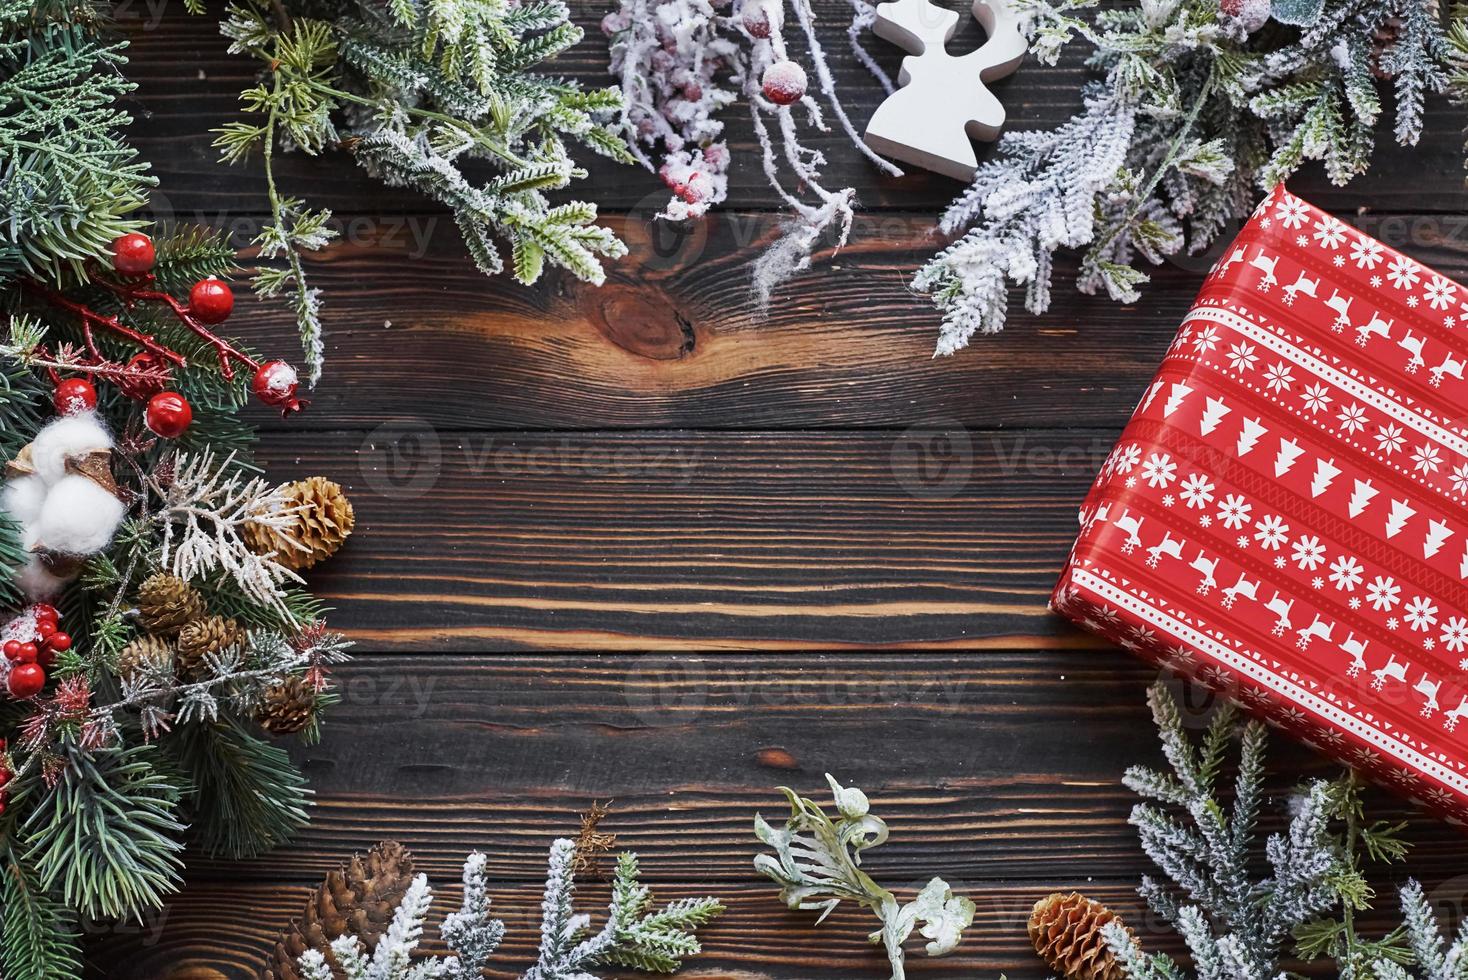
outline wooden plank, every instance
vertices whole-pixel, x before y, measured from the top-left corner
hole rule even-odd
[[[352,238],[312,263],[313,282],[325,289],[329,364],[312,410],[287,422],[286,428],[375,427],[384,419],[407,418],[450,429],[785,428],[864,426],[1093,427],[1115,433],[1124,425],[1195,294],[1210,259],[1162,266],[1139,304],[1124,306],[1072,290],[1073,262],[1062,261],[1053,311],[1039,319],[1024,313],[1016,295],[1009,329],[949,358],[932,359],[939,317],[927,300],[906,288],[912,271],[936,248],[923,217],[890,214],[862,219],[854,242],[784,288],[766,317],[759,316],[748,288],[748,266],[760,243],[772,239],[777,217],[747,213],[721,215],[682,238],[661,239],[661,231],[636,218],[610,221],[633,247],[599,289],[553,273],[534,288],[480,276],[466,256],[451,221],[431,214],[360,220]],[[1468,277],[1468,215],[1360,215],[1361,228],[1460,279]],[[290,356],[296,351],[293,322],[281,304],[242,303],[230,325],[262,349]],[[263,409],[256,415],[266,426],[279,427]]]
[[[758,846],[751,829],[755,812],[779,820],[786,807],[775,786],[786,784],[817,800],[828,798],[823,772],[866,789],[894,835],[867,863],[873,874],[905,881],[939,875],[962,881],[1048,880],[1084,876],[1133,881],[1149,869],[1126,818],[1136,798],[1119,783],[1127,764],[1163,765],[1143,696],[1158,672],[1117,651],[993,651],[973,654],[473,657],[363,654],[340,672],[342,703],[331,710],[320,745],[292,749],[318,796],[311,825],[295,842],[261,861],[238,864],[190,856],[191,880],[227,879],[268,883],[315,879],[353,852],[388,838],[405,842],[437,878],[452,877],[466,850],[485,849],[496,881],[539,881],[550,840],[576,833],[577,816],[595,800],[615,802],[604,827],[640,856],[649,882],[745,881]],[[1266,830],[1280,828],[1287,799],[1301,779],[1336,772],[1325,760],[1282,738],[1273,739]],[[1419,813],[1412,825],[1415,872],[1434,882],[1468,855],[1468,837]],[[1379,819],[1415,815],[1409,806],[1379,793],[1370,810]],[[1194,694],[1184,701],[1187,718],[1203,720],[1212,703]]]
[[[228,977],[253,975],[272,935],[299,907],[310,883],[353,851],[390,837],[406,842],[432,880],[447,885],[471,848],[487,852],[496,905],[510,923],[505,965],[526,962],[536,933],[538,888],[550,839],[575,833],[576,813],[595,799],[616,798],[604,827],[641,856],[645,877],[663,898],[714,893],[731,905],[691,977],[882,977],[881,960],[864,951],[865,914],[846,909],[817,929],[808,915],[787,912],[753,869],[752,814],[782,815],[781,782],[822,800],[824,769],[866,789],[894,837],[863,864],[873,876],[906,896],[935,873],[977,900],[976,929],[955,959],[911,962],[916,977],[980,975],[1042,976],[1029,955],[1022,924],[1032,901],[1052,890],[1081,889],[1128,912],[1151,948],[1175,949],[1175,939],[1151,917],[1138,912],[1131,888],[1148,867],[1124,818],[1133,799],[1117,782],[1124,763],[1161,763],[1141,695],[1151,671],[1119,654],[1030,653],[973,656],[595,657],[414,657],[366,655],[341,670],[345,700],[333,710],[320,746],[296,750],[319,796],[312,827],[291,845],[257,861],[231,864],[190,856],[190,884],[162,916],[115,929],[96,926],[91,950],[107,976],[170,977],[169,970],[212,969]],[[1391,885],[1413,872],[1428,883],[1437,902],[1460,902],[1462,879],[1450,876],[1468,852],[1462,833],[1417,814],[1409,837],[1418,845],[1409,866],[1373,876],[1389,909]],[[1265,830],[1276,830],[1296,780],[1333,771],[1312,754],[1276,739]],[[1396,819],[1414,812],[1378,793],[1368,809],[1374,818]],[[602,903],[602,889],[582,889],[588,908]],[[1367,930],[1385,930],[1385,912],[1369,918]]]
[[[1122,426],[1196,292],[1200,272],[1169,270],[1139,309],[1062,293],[1056,311],[1038,320],[1017,313],[1012,329],[952,358],[932,358],[940,317],[926,299],[907,290],[910,273],[934,248],[922,220],[890,216],[783,290],[767,316],[760,317],[748,285],[751,240],[770,241],[777,218],[744,214],[712,221],[680,247],[659,250],[645,221],[612,219],[634,249],[599,289],[553,273],[535,287],[481,277],[464,253],[453,223],[426,215],[417,233],[390,220],[374,227],[368,239],[334,248],[312,267],[313,283],[325,289],[328,366],[313,407],[286,427],[374,427],[385,418],[414,418],[444,428],[582,428],[892,426],[950,421],[972,426]],[[296,350],[293,321],[281,304],[243,304],[230,325],[258,347],[292,357]],[[427,254],[415,255],[414,234],[427,236]]]
[[[347,549],[314,575],[314,585],[361,640],[380,650],[465,651],[527,647],[590,648],[931,645],[998,646],[1086,643],[1044,610],[1048,595],[1073,538],[1075,509],[1111,444],[1110,433],[974,433],[965,450],[958,432],[930,436],[876,431],[837,433],[457,433],[410,427],[374,433],[274,434],[260,453],[275,478],[325,473],[347,486],[357,508],[359,531]]]
[[[172,211],[193,215],[259,213],[265,196],[258,166],[232,169],[219,164],[209,131],[238,116],[237,93],[254,82],[249,59],[227,56],[216,26],[223,4],[211,4],[209,16],[189,17],[178,4],[122,4],[122,23],[135,42],[128,74],[139,82],[137,143],[164,179],[163,195]],[[1376,209],[1463,211],[1468,203],[1463,181],[1462,114],[1438,98],[1431,100],[1421,144],[1408,150],[1391,143],[1388,118],[1382,121],[1378,160],[1373,172],[1344,189],[1332,187],[1314,166],[1303,172],[1294,187],[1324,207],[1348,212],[1366,202]],[[837,131],[810,139],[808,146],[826,153],[831,184],[855,186],[865,207],[938,213],[960,190],[959,182],[917,171],[900,180],[883,176]],[[420,210],[418,196],[383,187],[340,156],[311,160],[288,153],[276,165],[287,191],[344,214]],[[1078,50],[1053,69],[1031,64],[993,87],[1010,110],[1011,129],[1051,127],[1079,108],[1081,86],[1088,77]],[[863,126],[883,96],[880,88],[847,52],[844,31],[851,12],[842,0],[820,0],[814,4],[838,86],[854,124]],[[612,211],[628,209],[646,217],[656,212],[665,196],[652,173],[592,160],[592,176],[576,192]],[[779,208],[779,200],[765,183],[748,123],[736,111],[727,114],[733,158],[730,205],[741,208]],[[596,85],[608,85],[606,42],[596,24],[612,4],[580,0],[572,5],[576,20],[588,31],[586,40],[553,64],[556,72]],[[889,72],[895,74],[901,54],[893,46],[872,38],[870,49]],[[953,43],[955,52],[976,44],[980,31],[971,21]]]

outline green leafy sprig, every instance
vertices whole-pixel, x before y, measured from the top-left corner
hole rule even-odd
[[[819,923],[844,900],[852,900],[870,909],[882,923],[869,937],[871,943],[884,945],[892,970],[892,980],[904,980],[904,944],[915,928],[929,941],[924,948],[929,957],[951,953],[974,918],[975,906],[967,897],[955,895],[944,880],[935,876],[910,903],[901,904],[893,893],[876,883],[860,866],[862,853],[885,842],[890,834],[884,821],[872,814],[866,794],[854,787],[842,787],[830,774],[826,775],[838,813],[833,820],[819,805],[786,787],[780,787],[792,809],[784,827],[776,829],[757,814],[755,821],[755,835],[775,853],[757,855],[754,868],[781,886],[780,898],[792,909],[819,910]]]

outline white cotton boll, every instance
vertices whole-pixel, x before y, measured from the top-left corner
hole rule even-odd
[[[8,481],[0,492],[0,507],[15,520],[24,524],[33,522],[39,518],[47,491],[44,481],[38,475],[23,475]]]
[[[38,433],[31,445],[32,462],[39,474],[47,484],[54,485],[66,475],[65,466],[66,458],[101,450],[110,450],[114,444],[94,413],[84,413],[61,418],[49,424]]]
[[[36,528],[39,546],[64,554],[83,555],[94,553],[106,546],[124,516],[125,508],[117,498],[86,476],[68,475],[51,487]]]
[[[39,601],[53,597],[62,591],[69,580],[55,575],[34,555],[29,558],[27,563],[16,576],[16,584],[30,600]]]

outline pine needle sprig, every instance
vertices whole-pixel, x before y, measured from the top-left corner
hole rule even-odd
[[[33,4],[24,0],[0,0],[0,108],[0,160],[7,160],[5,178],[0,184],[0,209],[8,218],[0,229],[0,284],[21,273],[55,283],[65,274],[82,275],[84,263],[106,253],[114,238],[140,227],[140,222],[127,216],[145,203],[148,189],[157,183],[121,132],[132,120],[118,102],[135,88],[118,70],[125,62],[126,41],[101,38],[107,26],[88,3]]]
[[[701,948],[695,936],[697,927],[710,923],[725,907],[712,899],[680,899],[660,910],[656,910],[650,889],[639,881],[640,871],[636,855],[625,851],[619,856],[613,883],[611,910],[612,948],[600,957],[599,962],[651,972],[674,973],[683,960],[697,954]]]
[[[1400,836],[1406,822],[1366,821],[1362,796],[1363,783],[1354,771],[1349,771],[1329,785],[1333,798],[1333,820],[1341,829],[1335,838],[1345,861],[1332,885],[1342,898],[1337,915],[1319,918],[1295,929],[1296,956],[1307,961],[1329,956],[1336,964],[1340,980],[1375,980],[1375,965],[1384,961],[1403,964],[1412,962],[1412,954],[1405,941],[1405,929],[1400,927],[1377,940],[1361,935],[1356,916],[1370,909],[1376,894],[1365,874],[1366,863],[1391,864],[1404,860],[1409,846]]]
[[[159,289],[175,294],[187,292],[197,280],[210,277],[227,278],[238,270],[238,254],[230,242],[228,230],[212,230],[199,225],[189,225],[181,228],[155,230],[153,234],[156,256],[153,272]]]
[[[84,915],[112,918],[139,914],[142,910],[159,906],[181,883],[180,835],[186,826],[177,818],[180,792],[155,766],[156,748],[145,745],[100,751],[84,751],[72,745],[63,747],[62,766],[53,786],[32,788],[43,795],[20,829],[26,844],[23,859],[34,863],[38,885]]]
[[[4,878],[0,886],[0,973],[11,980],[81,980],[81,934],[72,911],[53,897],[39,882],[34,867],[15,855],[13,848],[6,848],[0,871]]]
[[[626,247],[607,229],[596,225],[596,207],[581,201],[569,209],[555,208],[545,195],[587,175],[571,161],[569,143],[621,161],[631,160],[625,144],[608,124],[622,103],[614,89],[587,91],[575,83],[536,74],[535,69],[582,39],[564,4],[555,1],[511,6],[492,0],[301,3],[293,6],[289,24],[281,24],[269,0],[236,0],[221,27],[234,52],[252,55],[262,64],[262,81],[240,96],[250,121],[235,121],[215,131],[223,160],[238,163],[257,150],[263,159],[272,218],[257,240],[262,258],[284,262],[260,269],[254,284],[259,295],[289,295],[297,315],[312,384],[319,374],[322,352],[319,292],[307,285],[303,255],[323,248],[333,236],[329,211],[311,209],[278,190],[271,159],[277,146],[317,154],[336,147],[350,152],[365,170],[388,185],[411,188],[451,208],[476,266],[488,276],[505,269],[499,241],[509,245],[515,278],[527,284],[537,281],[548,262],[597,285],[606,277],[600,261],[625,255]],[[493,177],[473,180],[462,167],[469,160],[486,161]]]
[[[234,859],[254,857],[287,842],[306,825],[310,793],[304,779],[286,752],[251,733],[233,715],[222,715],[216,719],[178,726],[165,745],[190,787],[185,801],[193,818],[191,824],[202,848],[209,854]]]
[[[1420,884],[1416,880],[1410,879],[1399,891],[1404,920],[1401,930],[1405,935],[1410,954],[1377,961],[1374,966],[1378,980],[1468,980],[1468,921],[1462,922],[1450,945],[1445,943],[1436,916]]]
[[[19,606],[24,599],[17,584],[17,577],[28,561],[30,556],[21,539],[21,525],[2,509],[0,509],[0,604],[7,606]]]
[[[37,322],[24,318],[15,318],[10,321],[8,336],[0,349],[0,355],[8,358],[0,368],[0,455],[9,460],[29,440],[42,424],[40,406],[44,404],[45,393],[42,384],[35,373],[22,364],[12,363],[10,359],[34,349],[45,332]]]

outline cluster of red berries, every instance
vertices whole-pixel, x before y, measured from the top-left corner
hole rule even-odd
[[[228,284],[212,276],[193,283],[186,305],[167,295],[129,283],[111,286],[129,305],[139,298],[168,303],[178,318],[219,349],[227,377],[228,356],[244,362],[255,371],[251,390],[262,402],[291,411],[301,407],[296,395],[298,384],[294,368],[284,361],[256,362],[210,335],[204,328],[224,323],[234,310],[234,295]],[[184,396],[167,388],[168,364],[154,353],[144,352],[133,356],[116,379],[119,390],[128,398],[146,402],[145,421],[151,432],[170,439],[180,437],[192,422],[192,408]],[[118,237],[113,243],[113,269],[125,279],[151,281],[157,253],[150,236],[135,232]],[[84,378],[58,379],[53,402],[58,413],[63,415],[95,409],[98,393],[92,382]]]
[[[13,698],[20,699],[32,697],[43,689],[47,678],[45,668],[54,665],[56,654],[71,648],[72,637],[59,629],[59,615],[54,606],[42,603],[32,607],[27,615],[12,622],[5,632],[9,637],[0,648],[9,664],[6,686]]]

